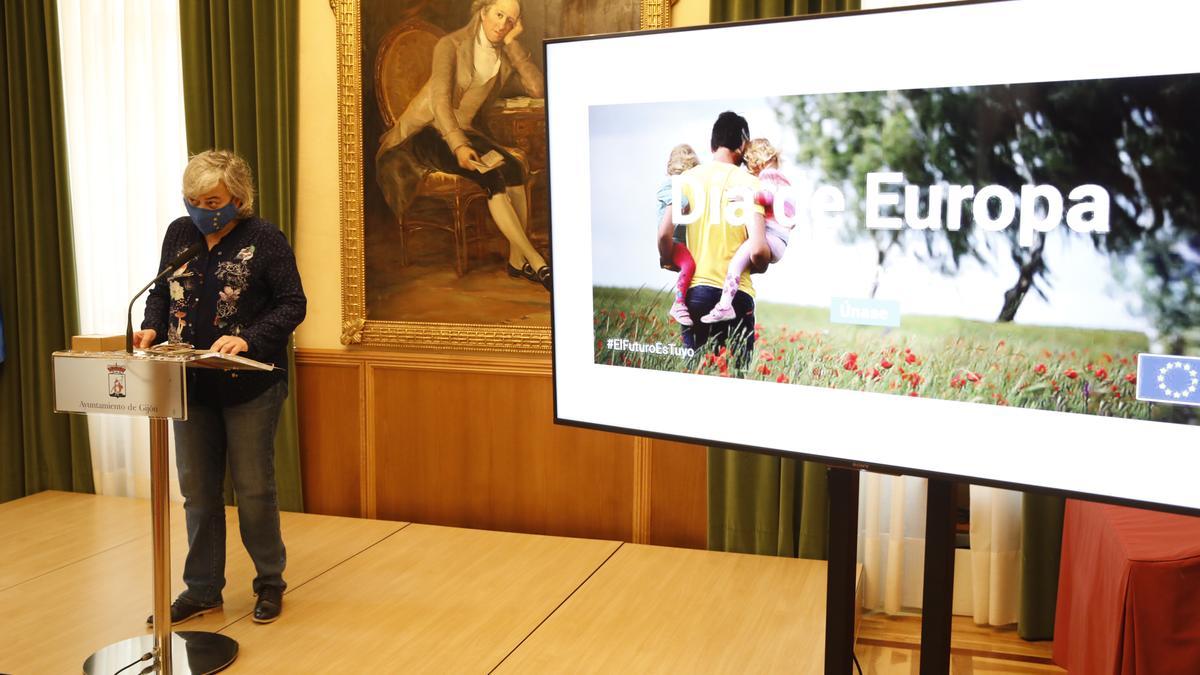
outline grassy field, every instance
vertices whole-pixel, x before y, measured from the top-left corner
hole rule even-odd
[[[1164,408],[1136,401],[1136,353],[1148,350],[1147,336],[1132,332],[999,324],[941,317],[905,316],[899,329],[830,324],[829,309],[758,303],[754,358],[745,372],[738,372],[729,353],[700,352],[688,359],[674,355],[609,350],[607,340],[621,337],[633,342],[681,346],[678,325],[666,315],[672,298],[663,290],[594,288],[595,362],[606,364],[864,391],[1140,419],[1157,419],[1168,414]]]

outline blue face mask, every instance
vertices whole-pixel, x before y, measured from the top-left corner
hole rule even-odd
[[[216,233],[238,217],[238,208],[231,199],[225,206],[215,210],[194,206],[185,197],[184,202],[187,211],[197,228],[202,234],[207,235]]]

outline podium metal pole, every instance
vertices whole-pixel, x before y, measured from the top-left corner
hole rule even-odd
[[[170,532],[168,490],[169,482],[169,450],[167,420],[162,418],[150,418],[151,472],[151,491],[154,603],[154,649],[155,661],[164,675],[172,675],[171,607],[170,576]]]
[[[86,675],[111,675],[117,672],[142,675],[152,673],[191,675],[214,673],[226,668],[236,659],[239,644],[229,636],[207,631],[172,631],[170,616],[171,599],[168,419],[186,419],[186,400],[183,387],[184,359],[156,358],[101,353],[83,354],[55,352],[55,411],[81,413],[102,411],[141,417],[148,411],[159,416],[149,417],[153,577],[153,633],[113,643],[93,653],[84,663],[83,670]]]

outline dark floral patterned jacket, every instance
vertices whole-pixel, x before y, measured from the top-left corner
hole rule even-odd
[[[183,342],[205,350],[222,335],[241,336],[249,345],[245,357],[287,368],[286,350],[290,336],[305,317],[307,304],[292,249],[278,227],[255,216],[241,220],[213,249],[198,254],[163,282],[157,283],[149,293],[142,329],[156,329],[158,341]],[[233,405],[253,399],[279,380],[286,380],[286,370],[259,373],[198,369],[189,371],[189,399],[209,405]],[[164,239],[159,269],[203,237],[188,217],[181,217],[170,224]]]

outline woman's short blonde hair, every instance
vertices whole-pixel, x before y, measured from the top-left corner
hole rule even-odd
[[[699,160],[693,148],[687,144],[681,144],[674,147],[671,151],[667,167],[667,175],[678,175],[698,165]]]
[[[183,174],[183,195],[189,199],[195,198],[213,189],[219,183],[223,183],[233,197],[240,202],[238,216],[247,217],[252,215],[255,199],[255,189],[253,176],[249,166],[243,158],[229,150],[207,150],[191,157]]]
[[[764,168],[774,160],[778,160],[779,152],[766,138],[756,138],[750,140],[747,148],[743,156],[747,169],[753,174],[757,175]]]

